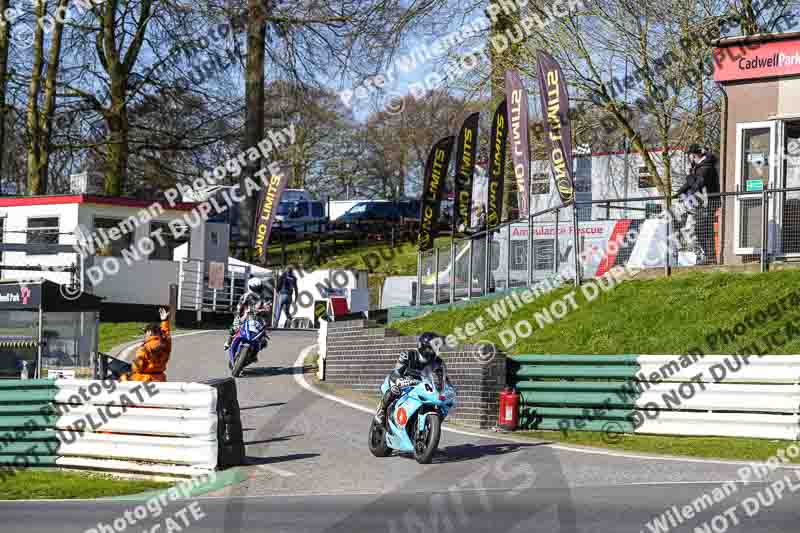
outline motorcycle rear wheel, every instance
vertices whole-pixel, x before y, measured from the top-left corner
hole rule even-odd
[[[385,433],[385,428],[375,420],[373,418],[369,432],[369,448],[371,453],[376,457],[387,457],[392,453],[386,442]]]
[[[426,429],[423,435],[417,435],[414,447],[414,455],[417,462],[421,464],[429,464],[437,450],[441,432],[441,418],[435,414],[431,414],[426,417]]]

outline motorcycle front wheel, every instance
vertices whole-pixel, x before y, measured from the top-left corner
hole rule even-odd
[[[376,457],[386,457],[391,454],[391,450],[386,443],[385,432],[385,428],[375,420],[373,418],[369,432],[369,448],[371,453]]]
[[[240,350],[234,363],[233,368],[231,374],[233,378],[239,377],[247,362],[250,357],[250,350],[253,348],[249,347],[244,350]]]
[[[421,464],[430,464],[437,449],[440,438],[441,428],[441,418],[435,414],[431,414],[426,417],[426,424],[424,430],[416,435],[414,450],[414,455],[417,462]]]

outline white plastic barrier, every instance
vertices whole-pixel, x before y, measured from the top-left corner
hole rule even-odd
[[[636,433],[746,437],[797,440],[800,436],[800,356],[714,355],[698,356],[675,355],[671,356],[640,356],[637,360],[640,367],[637,376],[648,380],[635,385],[642,390],[635,402],[641,424],[635,429]]]
[[[218,440],[217,389],[206,384],[169,382],[164,383],[121,382],[57,379],[54,403],[59,416],[55,424],[59,442],[57,456],[59,465],[88,467],[100,469],[168,473],[183,475],[216,469],[218,465]]]

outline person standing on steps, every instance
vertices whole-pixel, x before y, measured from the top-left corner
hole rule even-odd
[[[720,197],[711,195],[718,195],[720,191],[719,176],[716,169],[716,157],[697,144],[692,144],[687,152],[691,167],[690,173],[687,175],[686,182],[679,190],[676,197],[692,196],[701,193],[708,195],[708,204],[697,206],[694,210],[696,239],[699,244],[697,264],[703,265],[716,263],[716,252],[714,244],[714,231],[713,227],[716,211],[720,206]]]

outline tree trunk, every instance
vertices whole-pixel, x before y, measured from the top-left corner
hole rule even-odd
[[[110,107],[105,114],[106,123],[108,130],[108,145],[105,164],[104,190],[107,195],[116,196],[121,195],[126,182],[129,151],[128,141],[129,131],[129,125],[126,102],[127,92],[127,78],[122,71],[123,67],[118,56],[107,54],[108,65],[111,87],[111,100]]]
[[[264,88],[266,23],[262,10],[271,11],[270,2],[263,2],[259,0],[248,0],[247,47],[247,57],[245,77],[245,127],[242,150],[257,145],[264,133],[264,107],[265,101]],[[241,258],[246,259],[253,235],[256,204],[256,199],[246,196],[240,207],[240,218],[239,222],[240,234]],[[241,175],[240,182],[244,192],[244,182],[247,177],[252,178],[261,166],[261,160],[254,162],[249,161]]]
[[[118,196],[122,195],[124,185],[126,181],[129,155],[129,124],[126,107],[123,100],[122,106],[112,98],[112,111],[106,116],[106,124],[108,128],[108,147],[106,158],[104,181],[104,193],[111,196]]]
[[[33,59],[26,114],[26,123],[28,139],[27,160],[28,192],[33,195],[45,194],[45,184],[41,179],[42,154],[41,149],[42,145],[41,141],[42,135],[39,117],[39,96],[41,88],[41,80],[43,65],[44,43],[44,31],[42,25],[37,24],[34,34],[33,51]],[[37,2],[35,11],[37,19],[42,19],[46,11],[45,1]]]
[[[34,35],[33,52],[34,56],[29,90],[26,121],[28,133],[28,150],[27,159],[28,193],[33,194],[46,194],[48,190],[48,164],[50,153],[50,141],[56,96],[56,82],[60,61],[61,46],[64,16],[56,16],[51,36],[47,70],[44,82],[44,93],[41,110],[39,106],[39,99],[42,88],[42,70],[44,66],[44,32],[43,25],[37,23]],[[42,21],[46,14],[46,1],[36,3],[36,18]],[[56,13],[65,13],[69,0],[58,0]]]
[[[56,17],[56,22],[52,34],[49,53],[43,108],[40,119],[41,125],[41,144],[40,179],[44,186],[44,190],[48,190],[49,164],[49,159],[51,151],[52,126],[55,109],[56,95],[56,83],[60,62],[60,55],[62,44],[63,30],[64,24],[58,20],[65,20],[66,11],[70,0],[59,0],[56,13],[63,14]]]
[[[3,165],[6,153],[5,140],[7,115],[6,98],[7,75],[8,69],[8,56],[10,25],[10,21],[6,21],[0,28],[0,176],[3,176]],[[9,0],[0,0],[0,16],[9,8]]]

